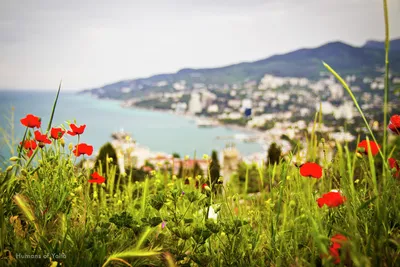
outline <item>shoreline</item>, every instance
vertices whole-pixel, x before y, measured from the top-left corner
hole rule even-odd
[[[108,98],[100,98],[90,95],[93,99],[98,100],[110,102],[116,104],[120,107],[124,109],[131,109],[145,111],[156,112],[165,114],[169,114],[175,116],[180,117],[189,121],[193,121],[193,123],[196,123],[196,120],[202,118],[213,121],[217,123],[213,128],[224,128],[232,131],[236,131],[240,132],[235,134],[246,134],[250,137],[262,138],[264,133],[263,131],[257,129],[253,129],[237,125],[231,124],[223,124],[218,120],[214,118],[208,117],[202,117],[194,115],[189,114],[177,113],[171,110],[167,110],[154,108],[149,108],[133,106],[124,105],[124,100],[120,100]],[[241,156],[245,157],[250,156],[254,154],[263,153],[265,152],[261,143],[257,142],[248,142],[250,143],[259,145],[259,151],[251,153],[245,153]],[[171,154],[164,151],[153,151],[145,144],[137,144],[144,149],[149,149],[152,153]],[[246,144],[247,142],[232,137],[232,141],[239,143]]]
[[[226,128],[232,130],[238,130],[247,133],[255,134],[260,135],[258,134],[263,134],[264,132],[260,130],[252,128],[248,128],[246,127],[233,124],[224,124],[222,123],[218,120],[214,118],[206,117],[202,117],[194,115],[178,113],[168,110],[153,108],[149,108],[134,106],[130,106],[124,105],[124,100],[120,100],[109,98],[102,98],[94,97],[93,95],[89,94],[91,97],[97,100],[106,101],[116,103],[118,103],[120,107],[121,107],[125,109],[133,109],[145,111],[160,112],[158,113],[170,114],[176,116],[182,117],[189,120],[196,120],[202,118],[216,122],[218,124],[214,127],[221,127]]]
[[[178,113],[174,112],[170,110],[166,110],[153,108],[149,108],[133,106],[127,106],[123,105],[123,101],[119,100],[113,100],[119,102],[122,108],[133,109],[148,111],[158,112],[160,113],[173,114],[171,115],[182,117],[189,120],[195,120],[203,118],[207,120],[210,120],[217,123],[216,127],[220,127],[225,128],[230,130],[234,130],[241,131],[241,132],[255,135],[260,135],[264,133],[263,131],[233,124],[225,124],[214,118],[208,117],[203,117],[194,115]],[[114,99],[109,99],[112,100]]]

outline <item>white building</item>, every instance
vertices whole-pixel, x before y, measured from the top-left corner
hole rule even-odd
[[[175,107],[175,111],[178,113],[185,113],[187,109],[187,104],[184,102],[180,102],[178,103],[177,103]]]
[[[200,95],[199,93],[192,93],[191,96],[189,103],[189,112],[192,114],[194,114],[202,112],[203,107],[202,106]]]
[[[208,105],[207,112],[210,113],[218,113],[219,109],[218,105],[214,104],[209,106]]]

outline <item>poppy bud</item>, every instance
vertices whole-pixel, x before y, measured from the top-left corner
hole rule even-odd
[[[8,160],[12,161],[16,161],[20,159],[19,158],[15,156],[12,157]]]
[[[112,163],[113,162],[113,158],[109,157],[107,157],[107,161],[108,163]]]
[[[71,143],[69,143],[68,148],[71,152],[73,148],[73,144]]]
[[[211,188],[206,184],[205,184],[202,186],[203,188],[204,189],[207,191],[211,191]]]
[[[357,152],[356,155],[358,158],[362,158],[362,155],[361,154]]]
[[[11,171],[13,167],[14,166],[8,166],[6,169],[7,172]]]
[[[46,145],[42,142],[39,142],[38,145],[41,149],[42,148]]]
[[[62,145],[63,148],[65,146],[65,142],[64,138],[61,138],[60,140],[60,144]]]
[[[365,153],[365,151],[366,151],[364,147],[359,147],[358,146],[357,151],[361,153]]]

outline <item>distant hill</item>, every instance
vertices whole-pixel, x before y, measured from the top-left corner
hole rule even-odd
[[[383,40],[382,42],[380,41],[370,40],[366,42],[363,47],[366,48],[372,48],[381,49],[385,49],[385,43]],[[390,41],[390,50],[393,50],[400,51],[400,38],[396,39],[394,39]]]
[[[147,78],[134,79],[121,81],[98,88],[81,91],[86,93],[89,92],[100,97],[120,99],[146,95],[153,92],[159,92],[174,91],[174,83],[182,81],[185,81],[185,86],[190,89],[196,84],[214,85],[235,84],[241,85],[248,81],[254,81],[259,82],[262,77],[266,74],[270,74],[283,77],[304,77],[314,80],[319,78],[322,72],[327,72],[320,61],[325,61],[342,75],[350,74],[374,76],[381,75],[381,70],[384,64],[384,51],[382,47],[383,42],[369,41],[362,47],[356,47],[340,42],[332,42],[316,48],[301,49],[286,54],[276,55],[260,60],[252,62],[245,62],[218,68],[207,68],[197,69],[185,68],[175,73],[155,75]],[[395,49],[399,43],[400,39],[392,40],[392,48],[390,53],[391,71],[395,74],[400,74],[400,50]]]

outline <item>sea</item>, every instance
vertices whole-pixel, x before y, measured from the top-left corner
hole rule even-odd
[[[198,158],[206,154],[210,155],[213,150],[220,151],[233,143],[243,156],[263,151],[261,145],[254,143],[245,143],[235,139],[222,139],[217,137],[229,137],[246,134],[246,131],[222,126],[210,128],[199,128],[193,118],[166,112],[121,107],[120,101],[97,99],[89,95],[79,94],[72,92],[61,92],[57,104],[52,126],[67,125],[66,121],[76,121],[77,125],[86,124],[86,129],[80,141],[93,145],[95,154],[103,144],[112,140],[111,134],[122,130],[130,134],[138,145],[149,148],[152,152],[161,152],[171,154],[175,152],[183,156],[188,155],[192,158],[195,153]],[[22,91],[0,90],[0,127],[8,134],[12,133],[10,125],[11,110],[14,109],[14,135],[17,141],[22,139],[25,129],[20,123],[20,119],[31,113],[42,118],[42,130],[46,129],[49,121],[57,90],[51,91],[29,90]],[[6,159],[12,154],[4,141],[2,132],[0,132],[0,157]],[[66,145],[71,142],[76,143],[76,137],[65,135]]]

